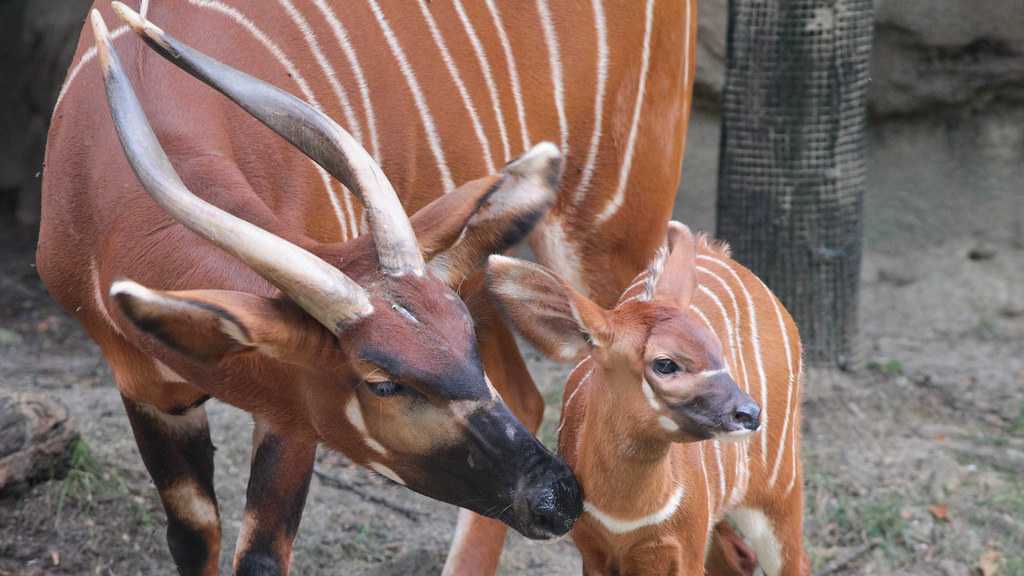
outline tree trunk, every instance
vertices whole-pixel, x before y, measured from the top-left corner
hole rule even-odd
[[[873,27],[873,0],[730,0],[726,86],[723,95],[721,153],[717,214],[717,235],[731,244],[735,258],[752,269],[776,292],[795,318],[801,332],[806,357],[810,363],[848,367],[857,359],[858,292],[862,246],[862,216],[865,175],[865,105]]]

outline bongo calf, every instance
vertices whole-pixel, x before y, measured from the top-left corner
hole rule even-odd
[[[489,260],[488,287],[522,334],[547,355],[562,362],[582,359],[570,375],[564,393],[558,448],[579,478],[585,497],[584,514],[571,533],[583,557],[585,575],[699,574],[749,570],[753,555],[733,533],[727,519],[747,538],[763,571],[770,576],[807,574],[808,566],[802,544],[802,487],[799,454],[799,404],[802,369],[800,340],[795,323],[778,300],[758,278],[729,257],[727,248],[693,236],[684,225],[672,222],[667,244],[610,311],[602,308],[541,266],[494,255]]]

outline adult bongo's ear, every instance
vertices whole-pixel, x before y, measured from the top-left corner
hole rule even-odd
[[[468,183],[437,199],[414,215],[412,222],[422,250],[431,270],[452,287],[458,286],[468,276],[483,266],[488,255],[502,253],[523,240],[554,203],[561,174],[562,158],[558,147],[548,142],[542,142],[505,166],[501,173]]]
[[[167,291],[153,290],[131,281],[121,280],[111,284],[110,296],[118,311],[139,331],[152,337],[161,345],[194,361],[205,363],[216,363],[229,356],[248,351],[255,351],[285,361],[300,364],[321,349],[333,336],[320,324],[290,301],[272,299],[241,292],[218,290]]]
[[[487,287],[504,315],[524,337],[547,356],[557,361],[570,362],[589,354],[593,348],[607,345],[610,341],[610,328],[608,312],[542,266],[516,259],[496,255],[489,257],[487,271]]]

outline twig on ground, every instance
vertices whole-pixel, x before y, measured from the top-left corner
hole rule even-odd
[[[846,555],[835,560],[826,566],[819,572],[813,576],[828,576],[839,572],[863,556],[878,545],[878,541],[871,541],[860,546],[852,550]]]
[[[413,521],[419,521],[425,514],[419,511],[393,503],[383,498],[373,495],[353,484],[342,479],[324,472],[319,466],[314,466],[314,475],[324,484],[330,487],[350,492],[368,501],[389,509]]]

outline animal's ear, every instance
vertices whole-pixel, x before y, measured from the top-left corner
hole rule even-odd
[[[554,203],[562,169],[562,157],[557,147],[549,142],[542,142],[505,166],[500,174],[473,181],[439,198],[416,213],[411,219],[424,256],[433,272],[450,286],[458,286],[469,274],[482,267],[487,256],[505,251],[522,240]]]
[[[688,307],[697,288],[696,253],[696,242],[694,236],[688,227],[678,221],[670,221],[668,228],[668,246],[669,252],[655,287],[655,298],[668,301],[682,308]]]
[[[542,266],[516,259],[495,255],[489,258],[487,269],[487,287],[504,314],[527,340],[552,359],[567,362],[576,360],[591,352],[592,348],[605,346],[610,343],[611,333],[608,312]]]
[[[324,344],[332,338],[329,332],[290,301],[271,299],[240,292],[216,290],[172,291],[153,290],[131,281],[122,280],[113,283],[110,289],[110,298],[126,319],[140,331],[153,337],[164,346],[194,361],[205,363],[215,363],[227,357],[241,352],[254,351],[296,364],[307,364],[315,353],[325,350]]]

